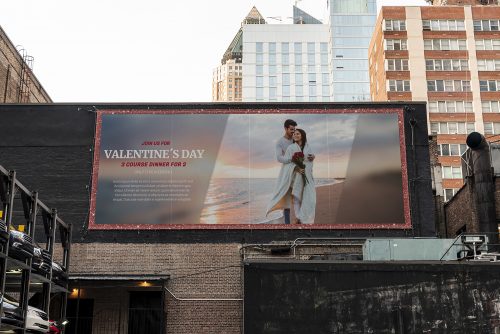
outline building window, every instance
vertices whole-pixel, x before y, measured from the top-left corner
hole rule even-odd
[[[316,83],[316,74],[314,73],[309,73],[308,76],[308,80],[310,85],[313,84],[315,85]]]
[[[316,101],[316,95],[317,97],[316,89],[316,85],[314,84],[309,86],[309,101],[314,102],[312,101]]]
[[[469,70],[468,65],[468,61],[465,59],[427,59],[426,62],[426,70],[429,71],[465,71]]]
[[[489,135],[495,135],[500,134],[500,123],[494,122],[484,122],[484,134]]]
[[[498,31],[499,29],[499,20],[475,20],[473,21],[474,31]]]
[[[323,53],[328,53],[328,43],[322,42],[320,44],[320,52]]]
[[[269,54],[269,64],[272,65],[276,65],[276,54]]]
[[[445,179],[462,179],[462,171],[460,166],[442,166],[442,178]]]
[[[285,65],[289,65],[289,54],[287,54],[283,53],[282,56],[282,64]]]
[[[407,50],[407,42],[404,38],[403,40],[399,39],[389,39],[385,40],[385,42],[386,47],[385,50]]]
[[[269,54],[276,54],[276,43],[272,42],[270,43],[269,44]]]
[[[385,22],[384,26],[386,31],[405,31],[406,29],[406,24],[405,20],[385,20]]]
[[[277,77],[275,76],[270,76],[269,79],[269,86],[272,87],[276,87],[277,85]]]
[[[429,101],[428,104],[429,112],[432,113],[473,113],[472,101]]]
[[[388,80],[389,91],[394,92],[406,92],[410,91],[410,81],[408,80]]]
[[[465,30],[465,27],[464,20],[424,20],[422,21],[423,25],[423,30],[440,31],[461,31]]]
[[[269,74],[271,75],[275,75],[276,73],[276,65],[269,65]]]
[[[296,67],[302,64],[302,54],[296,53],[294,54],[295,62]]]
[[[438,154],[441,156],[461,156],[467,149],[467,145],[465,144],[442,144],[438,145]]]
[[[283,73],[282,76],[282,84],[285,85],[290,85],[290,74],[288,73]]]
[[[313,42],[308,42],[307,45],[307,52],[310,53],[315,53],[315,43]]]
[[[263,87],[263,76],[257,76],[256,79],[256,87]]]
[[[481,80],[479,81],[480,85],[480,91],[483,92],[495,92],[500,91],[500,80]]]
[[[263,43],[261,42],[257,42],[256,45],[256,53],[263,53]]]
[[[459,189],[453,188],[449,188],[447,189],[443,189],[444,199],[445,202],[447,202],[456,194]]]
[[[500,107],[499,105],[500,101],[482,101],[482,112],[491,112],[496,113],[500,112]]]
[[[464,80],[427,80],[427,87],[429,92],[470,92],[470,81]]]
[[[313,54],[309,53],[308,56],[308,65],[310,66],[314,66],[315,64],[315,54]]]
[[[479,59],[477,60],[478,64],[478,70],[481,71],[499,71],[500,69],[500,59],[492,60],[494,59]]]
[[[299,73],[296,73],[295,76],[295,84],[298,85],[302,85],[303,83],[303,74]]]
[[[408,60],[406,59],[387,59],[387,70],[390,71],[408,71]]]
[[[260,65],[263,64],[263,54],[256,54],[256,64]]]
[[[465,50],[467,49],[466,44],[466,40],[452,39],[425,39],[424,42],[424,50]]]
[[[476,40],[476,49],[479,50],[500,50],[500,40],[496,39],[479,39],[481,40]]]
[[[281,52],[284,54],[288,54],[289,52],[289,43],[285,42],[281,43]]]
[[[475,127],[473,122],[431,122],[430,125],[431,129],[431,134],[467,134],[475,131]]]
[[[283,85],[282,89],[282,93],[283,97],[290,97],[290,86],[288,85]]]
[[[276,100],[277,98],[277,88],[275,87],[269,87],[269,98],[272,102],[272,100]]]
[[[263,65],[256,65],[256,74],[259,75],[263,75]]]

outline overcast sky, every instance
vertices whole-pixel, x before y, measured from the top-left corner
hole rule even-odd
[[[0,24],[14,44],[22,46],[34,59],[34,73],[55,102],[207,102],[211,100],[212,71],[219,63],[224,52],[239,28],[242,21],[254,4],[269,23],[280,23],[280,21],[266,17],[282,17],[282,23],[291,23],[293,0],[194,0],[190,1],[134,0],[113,1],[109,0],[3,0],[0,15]],[[297,6],[326,23],[327,14],[326,0],[301,0]],[[425,5],[425,0],[379,0],[378,5]]]

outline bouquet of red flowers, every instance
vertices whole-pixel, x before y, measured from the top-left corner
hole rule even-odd
[[[301,152],[297,152],[293,154],[292,158],[292,162],[299,168],[304,170],[304,174],[302,174],[302,177],[305,185],[308,183],[308,180],[305,174],[305,169],[306,167],[304,163],[305,159],[305,157],[303,153]]]

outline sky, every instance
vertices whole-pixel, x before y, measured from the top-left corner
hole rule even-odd
[[[54,102],[211,102],[212,70],[219,65],[223,54],[238,30],[243,19],[255,4],[268,23],[291,23],[292,9],[295,0],[194,0],[190,1],[134,0],[113,1],[109,0],[3,0],[0,15],[0,24],[13,43],[34,58],[33,71]],[[297,6],[326,23],[327,13],[326,0],[299,0]],[[378,0],[378,6],[387,5],[426,5],[425,0]]]

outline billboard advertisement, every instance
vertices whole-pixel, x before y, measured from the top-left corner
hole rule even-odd
[[[359,229],[410,228],[407,173],[402,110],[395,109],[323,110],[299,110],[280,113],[275,110],[251,110],[235,113],[226,110],[98,110],[94,158],[90,220],[89,229],[294,229]]]

